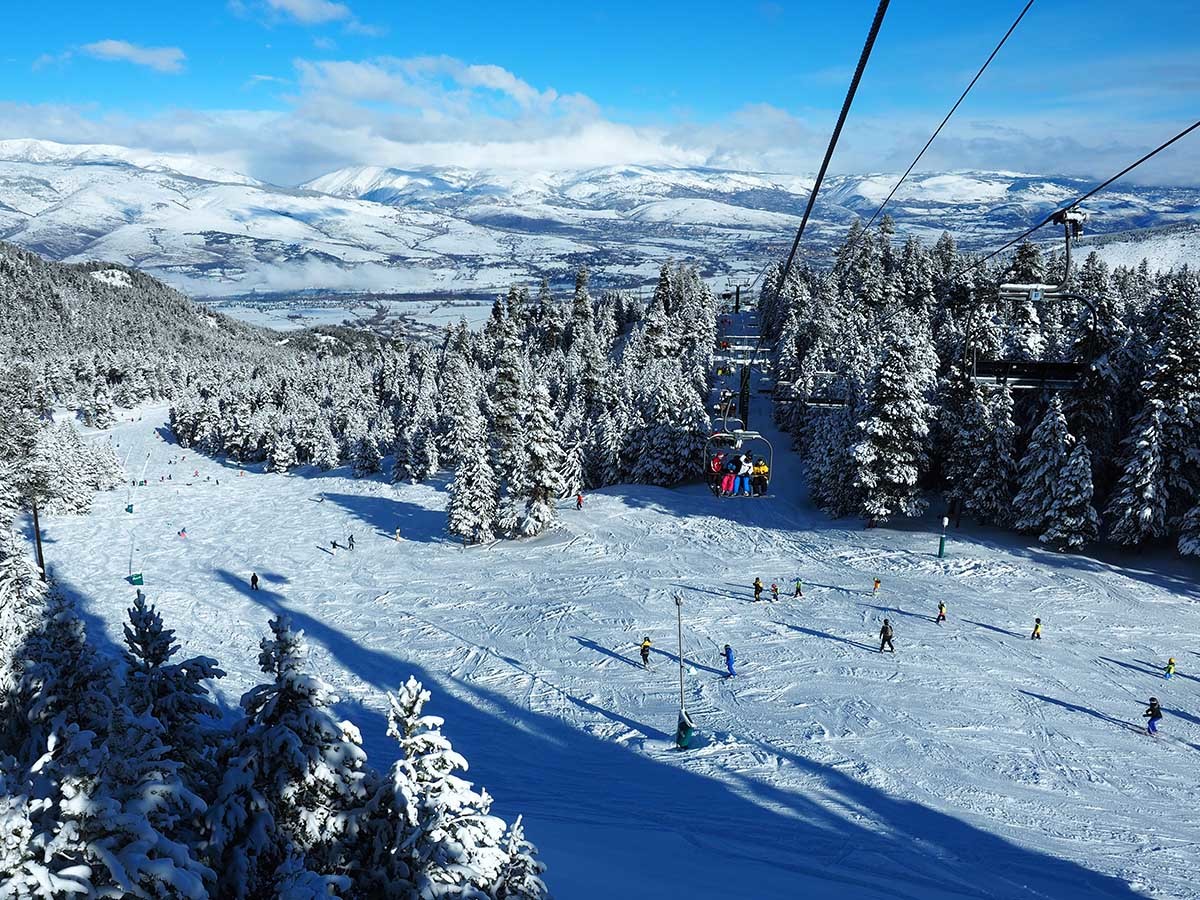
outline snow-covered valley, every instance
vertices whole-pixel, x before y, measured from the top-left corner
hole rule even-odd
[[[581,262],[603,272],[606,287],[627,287],[651,283],[667,259],[694,263],[716,284],[749,283],[789,245],[811,184],[807,177],[720,169],[625,166],[562,172],[514,172],[431,167],[405,170],[366,166],[340,170],[293,187],[273,186],[200,160],[110,146],[0,140],[0,238],[61,261],[106,260],[140,268],[195,296],[289,295],[310,291],[454,294],[504,291],[513,283],[568,282]],[[932,242],[947,230],[968,249],[994,247],[1093,184],[1083,179],[974,171],[914,175],[889,207],[900,231]],[[1093,200],[1089,232],[1108,233],[1195,221],[1200,214],[1200,190],[1120,184]],[[838,175],[828,179],[806,238],[806,250],[820,255],[844,238],[851,221],[871,216],[895,179],[890,174]]]
[[[217,656],[230,675],[217,685],[227,707],[258,680],[257,645],[269,616],[286,610],[312,641],[311,667],[335,685],[378,766],[395,751],[384,735],[384,694],[415,673],[435,692],[431,707],[506,817],[521,813],[548,866],[547,881],[561,900],[592,897],[1033,898],[1200,897],[1193,880],[1200,829],[1190,812],[1200,799],[1195,773],[1200,747],[1200,591],[1195,564],[1160,555],[1059,556],[997,530],[952,530],[945,559],[938,559],[935,516],[867,532],[814,511],[807,503],[796,458],[778,434],[772,496],[761,500],[719,499],[698,483],[676,489],[620,485],[588,494],[583,511],[562,509],[560,526],[536,539],[464,548],[446,536],[444,482],[400,486],[305,468],[284,476],[203,457],[172,444],[162,408],[145,408],[94,440],[111,440],[149,484],[99,496],[89,517],[45,520],[49,571],[81,602],[95,633],[116,646],[134,569],[188,652]],[[675,593],[684,596],[685,700],[701,731],[702,746],[680,754],[671,743],[678,700]],[[1162,699],[1167,718],[1158,740],[1143,734],[1141,713],[1151,693]],[[780,585],[780,602],[750,602],[753,577]],[[896,655],[878,653],[878,629],[886,616],[896,628]],[[738,677],[723,679],[719,648],[729,642],[737,654]],[[649,672],[636,659],[644,634],[655,642]],[[1158,673],[1173,654],[1181,671],[1168,683]],[[1035,615],[1045,623],[1044,641],[1028,640]],[[947,625],[932,622],[939,599],[950,608]],[[357,549],[329,552],[353,533]],[[791,598],[794,578],[804,579],[804,598]]]

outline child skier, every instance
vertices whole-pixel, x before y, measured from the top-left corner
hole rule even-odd
[[[776,583],[771,584],[772,602],[778,602],[779,598],[779,589]]]
[[[761,600],[761,596],[763,589],[763,584],[760,578],[756,577],[753,583],[754,602],[757,602]]]
[[[735,659],[734,652],[729,644],[724,645],[723,655],[724,661],[727,668],[728,676],[726,677],[732,677],[737,674],[734,668]]]
[[[395,530],[395,541],[400,543],[401,539],[401,530],[398,526]]]
[[[1041,640],[1042,636],[1041,632],[1042,626],[1040,617],[1035,617],[1035,624],[1031,636],[1031,640]]]
[[[943,600],[938,602],[938,612],[936,622],[939,625],[947,619],[946,612],[947,608]]]
[[[1164,679],[1169,680],[1174,676],[1176,665],[1175,660],[1173,657],[1169,659],[1164,671]]]
[[[259,576],[253,571],[250,580],[250,585],[252,590],[257,591],[259,588]]]
[[[877,595],[881,587],[881,582],[880,578],[876,577],[873,582],[873,595]]]
[[[652,644],[651,639],[646,635],[640,645],[640,651],[643,667],[647,669],[649,668],[649,655]]]
[[[348,538],[348,550],[353,551],[355,547],[355,540],[352,534]]]
[[[1162,709],[1157,698],[1150,696],[1148,709],[1143,713],[1143,717],[1148,718],[1147,733],[1152,735],[1156,735],[1158,730],[1158,723],[1163,717]]]
[[[894,646],[892,642],[893,634],[893,630],[888,619],[884,618],[880,633],[881,640],[880,653],[884,651],[885,645],[889,651],[894,653]]]
[[[583,496],[581,493],[577,493],[576,498],[576,507],[577,511],[582,510],[583,506]]]
[[[795,581],[794,594],[794,598],[803,598],[802,586],[802,582],[801,578],[797,577]]]

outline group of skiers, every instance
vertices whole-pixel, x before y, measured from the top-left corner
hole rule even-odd
[[[734,667],[735,655],[730,645],[725,644],[721,655],[727,670],[727,677],[733,677],[737,674]],[[646,635],[640,645],[640,654],[643,668],[649,669],[649,656],[652,646],[652,642],[648,635]]]
[[[752,458],[748,452],[739,454],[722,452],[713,455],[710,461],[710,481],[716,488],[719,496],[765,496],[767,489],[770,472],[768,465],[763,457]]]

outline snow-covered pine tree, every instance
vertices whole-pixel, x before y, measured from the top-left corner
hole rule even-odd
[[[128,621],[123,628],[127,669],[125,683],[126,701],[136,715],[150,715],[158,722],[171,745],[171,757],[182,764],[180,776],[191,791],[208,802],[212,799],[219,777],[217,759],[221,741],[221,710],[212,699],[204,682],[225,676],[214,658],[199,656],[176,662],[170,661],[180,650],[173,630],[165,628],[158,612],[139,591],[132,607],[127,610]]]
[[[1181,524],[1180,535],[1178,541],[1178,550],[1181,555],[1189,556],[1200,556],[1200,502],[1196,503],[1185,515]]]
[[[492,896],[497,900],[546,900],[549,895],[545,883],[539,876],[545,871],[545,867],[537,857],[537,849],[525,838],[521,815],[518,816],[505,836],[503,845],[506,856],[500,875],[492,890]]]
[[[1015,526],[1019,531],[1041,534],[1048,526],[1056,489],[1061,480],[1063,471],[1075,442],[1068,429],[1060,398],[1056,395],[1051,401],[1045,414],[1035,429],[1020,464],[1020,488],[1014,500]]]
[[[1131,546],[1166,535],[1167,495],[1165,474],[1163,469],[1162,426],[1163,413],[1161,401],[1151,400],[1133,425],[1133,432],[1124,444],[1126,460],[1124,470],[1115,487],[1106,511],[1110,537],[1118,543]]]
[[[1040,541],[1060,551],[1076,550],[1097,539],[1099,523],[1098,516],[1092,504],[1093,494],[1091,460],[1085,439],[1080,439],[1075,445],[1066,464],[1061,471],[1049,511],[1045,530],[1039,537]]]
[[[442,898],[457,897],[486,898],[499,881],[508,857],[502,844],[505,823],[490,815],[491,798],[455,773],[467,770],[467,763],[441,732],[442,719],[423,712],[431,694],[413,677],[394,695],[389,694],[390,709],[388,733],[400,744],[400,756],[371,806],[378,811],[362,837],[367,851],[360,884],[373,896]]]
[[[276,896],[280,868],[294,855],[302,858],[301,868],[326,880],[331,889],[348,883],[341,873],[355,836],[361,809],[370,787],[360,735],[351,723],[335,721],[329,710],[337,699],[322,679],[303,672],[306,643],[283,616],[269,622],[272,637],[261,640],[260,666],[273,680],[250,690],[242,698],[243,719],[234,727],[231,745],[223,760],[224,777],[207,815],[211,831],[211,853],[221,895],[236,898]]]
[[[522,493],[514,495],[524,501],[524,509],[519,524],[520,533],[527,537],[539,534],[554,520],[556,514],[554,501],[564,493],[561,474],[563,452],[558,428],[553,416],[550,397],[544,380],[538,378],[534,382],[525,434],[526,470],[521,481]]]
[[[864,415],[857,425],[861,437],[851,450],[855,471],[855,484],[861,495],[862,512],[877,523],[894,515],[916,516],[927,506],[918,489],[919,481],[927,465],[927,440],[932,409],[927,400],[928,384],[921,374],[918,348],[911,339],[901,335],[892,338],[880,364],[869,392]]]
[[[450,486],[447,507],[448,530],[468,544],[479,543],[492,537],[496,527],[498,500],[498,487],[489,461],[490,449],[484,431],[484,423],[479,408],[475,405],[472,418],[470,408],[457,422],[457,449],[459,460]]]
[[[976,466],[970,479],[967,503],[981,522],[1006,526],[1013,520],[1014,486],[1017,482],[1016,444],[1018,432],[1013,416],[1014,405],[1011,391],[1006,384],[990,390],[975,444]]]

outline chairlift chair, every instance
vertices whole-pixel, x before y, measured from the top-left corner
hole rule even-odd
[[[974,318],[979,306],[971,309],[966,332],[966,357],[970,377],[980,385],[1006,385],[1013,390],[1069,390],[1077,386],[1087,368],[1079,363],[1050,360],[1029,360],[1005,358],[980,361],[973,339]],[[1068,286],[1071,270],[1071,241],[1081,235],[1089,214],[1073,206],[1054,213],[1050,222],[1064,226],[1065,260],[1062,280],[1057,284],[1033,283],[1004,283],[999,286],[999,298],[1002,302],[1015,303],[1026,301],[1036,305],[1073,301],[1081,302],[1087,307],[1093,320],[1093,336],[1097,329],[1097,314],[1094,304],[1086,297],[1070,290]]]

